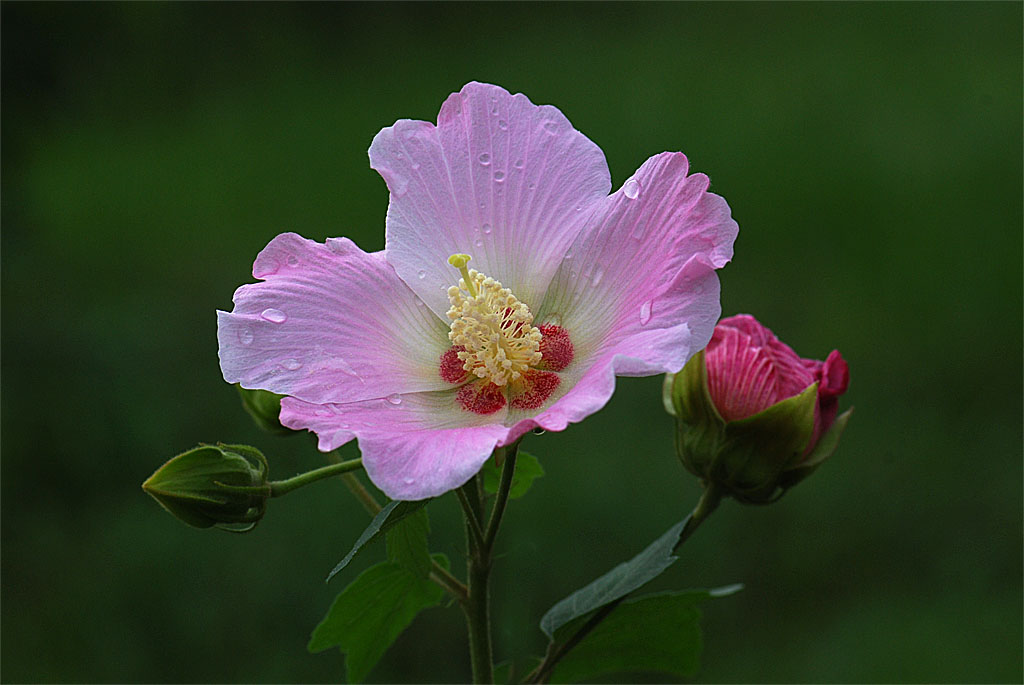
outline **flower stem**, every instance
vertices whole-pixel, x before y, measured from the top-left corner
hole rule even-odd
[[[579,630],[563,643],[550,642],[543,661],[521,682],[528,683],[545,683],[550,677],[557,663],[605,619],[609,616],[616,607],[628,598],[627,594],[599,608]],[[717,507],[723,496],[720,486],[710,482],[705,484],[703,492],[697,504],[685,523],[678,542],[673,549],[673,553],[677,551],[699,526]]]
[[[501,478],[494,505],[488,523],[486,532],[483,537],[483,543],[489,556],[492,549],[508,499],[514,474],[519,442],[517,442],[510,446],[498,448],[495,452],[495,457],[501,461],[503,456],[503,467]]]
[[[492,643],[489,610],[489,575],[491,564],[490,554],[481,533],[479,522],[482,517],[482,501],[479,478],[475,476],[458,490],[460,501],[463,505],[466,520],[468,559],[468,600],[463,606],[468,632],[473,683],[493,683]]]
[[[289,493],[296,489],[313,482],[338,475],[347,473],[363,468],[362,460],[358,458],[351,460],[332,464],[280,481],[273,481],[269,482],[271,497],[278,497]]]

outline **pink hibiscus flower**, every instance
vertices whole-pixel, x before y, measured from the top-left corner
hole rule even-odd
[[[284,426],[314,431],[324,452],[357,438],[369,478],[392,499],[413,500],[436,496],[470,480],[496,447],[512,444],[531,429],[562,430],[601,409],[613,394],[616,375],[644,376],[677,371],[708,342],[720,312],[717,270],[730,260],[737,227],[723,198],[707,192],[709,181],[703,174],[688,175],[688,160],[679,152],[652,156],[613,194],[605,155],[553,106],[540,106],[491,84],[470,83],[443,102],[437,124],[403,119],[375,136],[368,155],[390,190],[384,251],[368,254],[344,237],[321,244],[290,233],[277,236],[256,258],[252,275],[261,281],[237,289],[232,313],[218,312],[219,357],[225,381],[284,394],[280,418]]]

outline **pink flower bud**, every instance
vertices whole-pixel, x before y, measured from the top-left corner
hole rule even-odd
[[[809,454],[835,420],[838,409],[838,397],[846,391],[849,381],[848,367],[838,350],[833,350],[824,361],[803,359],[751,315],[741,314],[719,321],[705,352],[708,387],[715,407],[726,422],[750,417],[785,399],[798,395],[814,383],[818,382],[813,434],[803,453]]]
[[[848,366],[838,351],[832,351],[824,361],[803,359],[750,315],[739,315],[720,321],[706,349],[694,356],[682,371],[665,379],[665,408],[677,419],[676,452],[687,469],[707,482],[714,483],[741,502],[769,503],[812,472],[834,452],[851,411],[837,417],[839,396],[846,391],[849,380]]]

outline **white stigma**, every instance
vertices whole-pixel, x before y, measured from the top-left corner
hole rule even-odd
[[[457,354],[465,371],[502,386],[519,379],[526,370],[540,362],[542,357],[539,349],[542,333],[532,325],[533,316],[526,304],[521,302],[499,282],[476,271],[466,269],[469,255],[457,254],[449,257],[449,262],[463,273],[458,285],[447,289],[451,307],[447,313],[451,320],[449,338],[453,345],[463,347]]]

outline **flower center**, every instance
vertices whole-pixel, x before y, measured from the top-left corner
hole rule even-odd
[[[449,258],[449,263],[460,271],[462,276],[457,286],[450,287],[447,294],[452,305],[447,314],[451,320],[449,336],[464,371],[491,382],[497,386],[504,386],[519,379],[542,359],[541,347],[542,333],[533,323],[533,316],[526,304],[520,301],[498,281],[474,270],[466,269],[471,256],[456,253]]]

